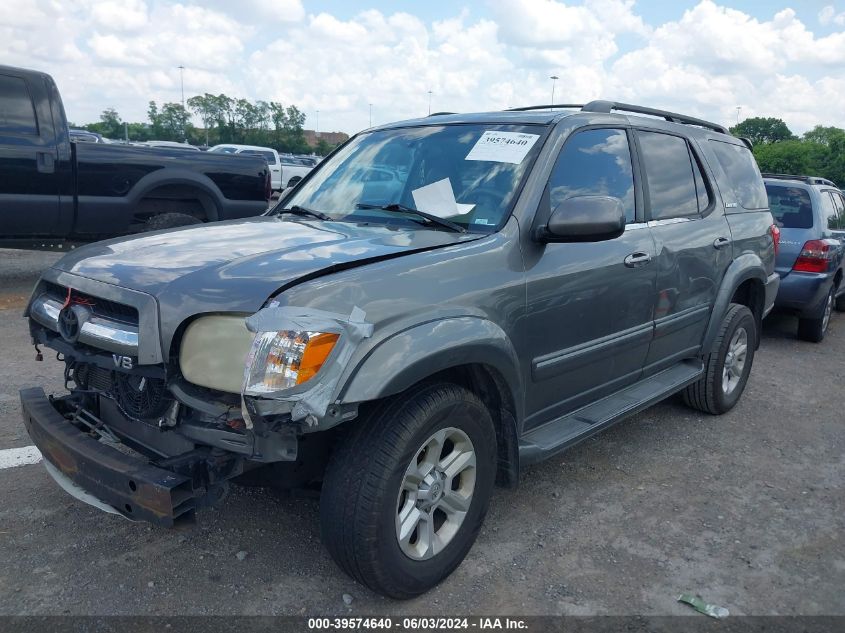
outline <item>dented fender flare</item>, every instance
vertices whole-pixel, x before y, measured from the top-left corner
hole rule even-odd
[[[476,316],[461,316],[433,320],[399,332],[382,341],[360,362],[340,392],[339,401],[346,403],[358,403],[375,400],[400,393],[420,381],[439,372],[462,365],[479,364],[490,366],[500,373],[510,389],[518,419],[522,419],[523,387],[518,358],[511,342],[503,330],[493,322]]]

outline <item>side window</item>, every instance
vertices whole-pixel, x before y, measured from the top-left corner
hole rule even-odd
[[[725,199],[726,203],[736,202],[746,210],[767,209],[767,196],[759,169],[750,150],[743,146],[710,139],[710,145],[731,187],[735,200]],[[727,197],[727,192],[723,191],[723,197]]]
[[[650,204],[651,219],[658,220],[679,217],[697,216],[699,212],[698,194],[692,161],[686,140],[680,137],[660,133],[639,131],[638,135],[646,177]],[[704,185],[702,177],[701,182],[702,189]]]
[[[33,104],[24,80],[20,78],[6,75],[0,75],[0,133],[7,133],[37,135],[38,131]]]
[[[828,191],[833,203],[835,213],[828,217],[828,228],[834,230],[841,230],[845,229],[845,203],[840,192]]]
[[[622,201],[628,223],[635,221],[635,207],[634,184],[630,151],[627,134],[623,129],[593,129],[575,133],[566,143],[557,160],[549,181],[551,209],[570,197],[590,195],[604,195],[618,198]]]

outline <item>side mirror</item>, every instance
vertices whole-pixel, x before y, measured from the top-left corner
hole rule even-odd
[[[546,225],[538,227],[535,238],[539,242],[589,242],[610,240],[620,236],[624,232],[626,221],[624,207],[620,199],[608,196],[587,195],[568,198],[554,208]]]

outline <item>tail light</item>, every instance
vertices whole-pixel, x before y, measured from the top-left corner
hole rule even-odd
[[[265,199],[269,201],[272,195],[272,190],[271,177],[269,168],[266,173],[265,184]]]
[[[793,266],[794,271],[818,273],[826,272],[830,262],[834,255],[834,252],[831,246],[823,240],[810,240],[805,243],[800,253]]]
[[[774,253],[776,257],[779,253],[781,233],[779,228],[776,224],[772,224],[770,228],[770,232],[773,239]]]

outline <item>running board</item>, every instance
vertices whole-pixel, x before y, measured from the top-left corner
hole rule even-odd
[[[624,419],[650,407],[698,380],[703,373],[703,361],[696,359],[688,359],[587,406],[536,428],[524,435],[520,440],[519,453],[521,465],[532,464],[552,456],[576,444]]]

